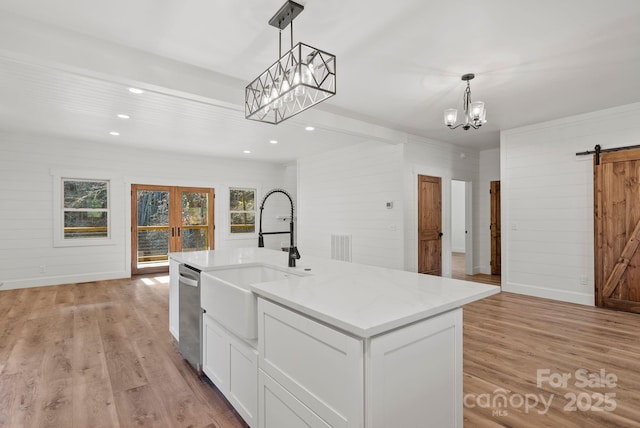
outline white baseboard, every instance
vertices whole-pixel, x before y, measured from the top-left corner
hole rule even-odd
[[[491,275],[491,271],[490,266],[475,266],[473,269],[474,274],[482,274]]]
[[[590,306],[594,306],[594,294],[582,293],[564,290],[553,289],[517,283],[503,282],[502,287],[502,291],[544,298],[585,305]]]
[[[25,288],[38,287],[56,285],[88,282],[126,278],[130,277],[130,274],[125,271],[116,271],[112,272],[106,272],[85,274],[73,275],[67,275],[44,277],[29,278],[17,280],[9,280],[0,282],[0,290],[20,289]]]

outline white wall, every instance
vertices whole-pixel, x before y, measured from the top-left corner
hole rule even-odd
[[[404,145],[404,160],[403,165],[405,206],[404,210],[405,240],[405,270],[412,271],[417,271],[418,249],[417,230],[417,191],[418,175],[442,177],[442,222],[443,230],[442,245],[443,263],[442,268],[443,276],[451,276],[451,259],[450,255],[452,247],[451,220],[451,180],[456,180],[472,182],[472,212],[476,213],[478,209],[478,187],[479,160],[477,151],[469,148],[461,148],[453,145],[411,136],[410,141]],[[469,231],[473,241],[473,248],[467,248],[465,252],[475,260],[476,245],[475,230],[477,230],[477,215],[473,215],[472,222],[473,227]]]
[[[300,231],[299,248],[302,258],[306,254],[330,258],[330,234],[352,234],[352,262],[402,269],[404,264],[403,243],[402,168],[402,146],[375,142],[367,142],[356,146],[333,151],[308,158],[300,159],[298,163],[300,219],[298,227]],[[386,209],[385,202],[394,202],[393,209]]]
[[[465,253],[466,238],[465,233],[465,182],[456,180],[452,180],[451,185],[451,216],[452,252]]]
[[[500,180],[500,148],[495,149],[480,151],[479,203],[479,208],[478,212],[479,226],[477,233],[478,240],[477,245],[478,250],[477,257],[478,264],[474,266],[474,273],[491,274],[491,268],[490,264],[491,258],[491,248],[490,213],[491,207],[490,182]]]
[[[215,248],[257,245],[257,234],[244,239],[237,239],[228,235],[228,187],[257,187],[259,200],[271,187],[282,187],[284,183],[284,166],[268,163],[223,159],[192,155],[144,150],[112,145],[106,146],[84,141],[71,141],[47,137],[0,133],[0,288],[4,289],[97,280],[130,276],[130,183],[209,187],[216,189],[215,214]],[[112,211],[114,246],[53,248],[53,172],[74,175],[85,171],[101,174],[111,179],[114,213]],[[274,202],[273,213],[265,223],[272,231],[276,227],[275,216],[280,204]],[[281,238],[273,238],[267,245],[276,248]]]
[[[590,305],[594,303],[593,177],[591,156],[576,156],[575,153],[593,149],[597,143],[606,148],[636,145],[640,143],[640,103],[620,107],[502,132],[501,137],[502,253],[503,290]]]

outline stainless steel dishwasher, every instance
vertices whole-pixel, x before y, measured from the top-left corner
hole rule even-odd
[[[179,350],[182,355],[199,374],[202,374],[201,349],[202,313],[200,297],[200,275],[201,271],[186,264],[179,264]]]

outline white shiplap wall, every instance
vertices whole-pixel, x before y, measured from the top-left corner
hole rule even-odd
[[[284,185],[285,167],[268,163],[214,158],[201,156],[129,148],[123,145],[101,145],[89,142],[4,132],[0,136],[0,289],[78,282],[130,276],[130,206],[129,191],[131,183],[210,187],[216,188],[215,215],[216,219],[215,248],[257,245],[257,236],[234,240],[226,231],[228,227],[228,187],[233,186],[257,187],[260,199],[265,190]],[[98,171],[112,179],[112,196],[116,210],[112,213],[115,245],[92,247],[53,248],[53,173],[73,174],[82,171]],[[272,230],[277,226],[272,215],[264,223]],[[267,245],[277,248],[278,238]],[[274,202],[273,209],[278,210],[279,203]]]
[[[577,157],[575,153],[593,149],[596,144],[609,148],[640,144],[640,103],[629,105],[507,131],[501,132],[501,162],[503,290],[590,305],[594,302],[593,179],[592,156]]]
[[[330,258],[330,254],[331,234],[352,235],[352,262],[402,269],[404,262],[403,247],[402,158],[403,152],[402,145],[393,145],[376,142],[369,142],[354,146],[298,160],[300,224],[300,253]],[[386,208],[386,202],[393,202],[393,209]]]

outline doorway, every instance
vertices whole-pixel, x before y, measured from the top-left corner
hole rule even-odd
[[[462,278],[473,273],[473,255],[472,251],[473,247],[472,236],[472,183],[459,180],[451,180],[451,210],[450,214],[451,234],[451,274],[453,278]]]
[[[638,248],[640,241],[640,161],[640,148],[599,154],[599,162],[594,161],[594,215],[595,237],[595,302],[597,306],[630,312],[640,313],[640,252]]]
[[[136,274],[168,271],[169,262],[168,257],[169,252],[208,250],[214,248],[214,189],[167,186],[144,185],[134,184],[131,191],[132,259],[132,273]]]
[[[422,273],[439,276],[443,275],[442,274],[442,198],[441,177],[435,177],[418,175],[418,273]]]

